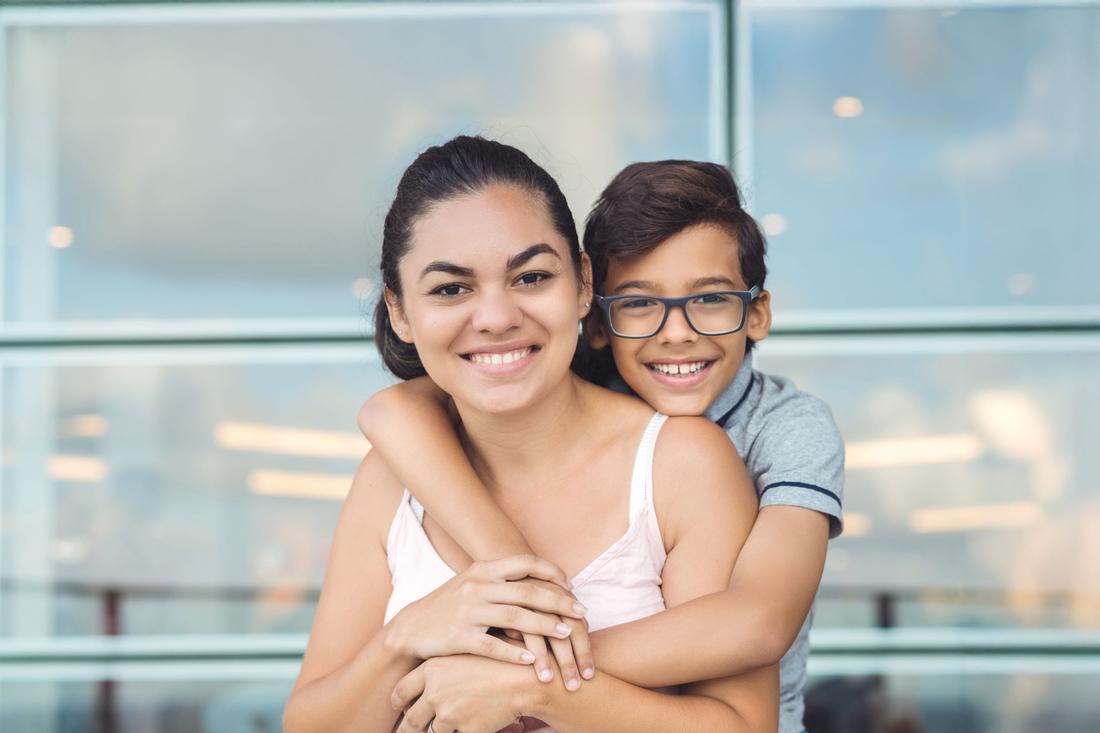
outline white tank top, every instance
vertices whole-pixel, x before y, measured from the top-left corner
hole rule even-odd
[[[590,632],[645,617],[666,609],[661,589],[661,576],[666,556],[652,501],[652,471],[654,447],[658,433],[667,416],[657,412],[649,422],[643,434],[635,459],[630,486],[629,526],[625,534],[573,578],[574,594],[588,609],[587,619]],[[407,605],[427,595],[455,576],[455,572],[446,564],[432,545],[422,527],[423,510],[406,489],[387,538],[387,552],[393,587],[385,615],[386,624]]]

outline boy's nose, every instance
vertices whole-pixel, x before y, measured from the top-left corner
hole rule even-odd
[[[660,343],[676,344],[693,342],[698,339],[698,335],[691,327],[687,321],[683,309],[678,307],[670,307],[663,327],[656,336]]]
[[[512,297],[505,293],[484,293],[478,302],[471,317],[471,325],[478,331],[496,334],[502,334],[515,327],[521,325],[523,318],[522,312]]]

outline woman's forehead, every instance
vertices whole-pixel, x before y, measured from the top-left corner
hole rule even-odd
[[[494,186],[486,190],[438,204],[417,223],[412,232],[411,247],[402,266],[444,259],[464,266],[503,267],[516,255],[535,245],[546,244],[561,258],[568,257],[567,244],[551,223],[544,206],[538,197],[511,186]]]

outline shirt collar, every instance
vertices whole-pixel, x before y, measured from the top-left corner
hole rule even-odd
[[[705,417],[725,428],[733,418],[735,413],[741,408],[748,395],[751,386],[755,379],[752,363],[752,353],[746,355],[735,377],[727,387],[704,412]]]

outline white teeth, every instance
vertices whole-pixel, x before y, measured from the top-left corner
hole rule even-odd
[[[509,364],[519,360],[528,355],[533,351],[532,346],[527,348],[504,353],[499,353],[469,354],[468,357],[471,361],[481,364],[492,364],[496,365]]]
[[[650,368],[661,373],[671,375],[686,375],[693,374],[701,370],[707,366],[708,362],[703,361],[701,362],[678,364],[649,364]]]

